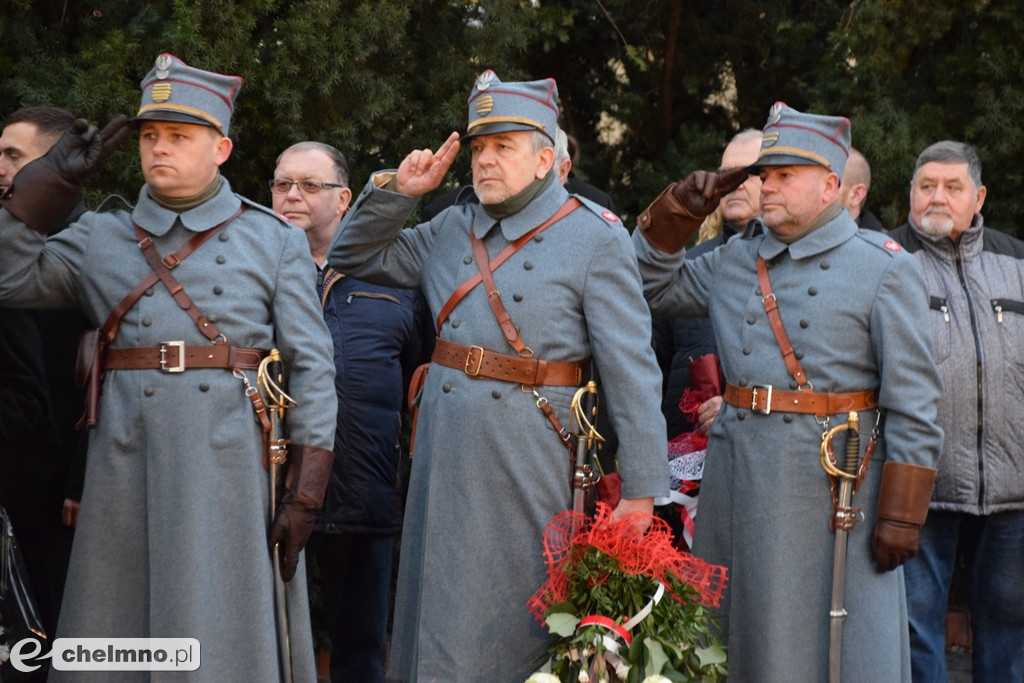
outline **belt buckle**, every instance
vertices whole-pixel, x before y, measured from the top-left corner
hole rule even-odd
[[[161,371],[168,373],[177,373],[185,371],[185,341],[166,341],[161,343],[159,348],[160,358],[159,362]],[[177,349],[177,365],[173,367],[168,367],[168,351]]]
[[[754,412],[768,416],[771,412],[771,403],[773,390],[773,386],[768,384],[753,384],[751,391],[751,402],[750,409]],[[766,392],[765,401],[765,408],[756,408],[758,391],[761,390]]]
[[[484,357],[484,347],[474,345],[469,347],[469,348],[464,365],[464,372],[471,377],[478,377]],[[478,353],[474,368],[470,369],[473,363],[474,351]]]

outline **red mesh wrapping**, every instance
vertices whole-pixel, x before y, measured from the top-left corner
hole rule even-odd
[[[680,551],[674,547],[672,531],[665,521],[655,516],[642,513],[634,513],[617,522],[612,521],[612,508],[599,502],[593,520],[570,510],[561,513],[550,521],[544,535],[544,553],[548,571],[548,580],[526,603],[536,619],[542,622],[548,608],[568,599],[568,580],[563,568],[580,549],[592,546],[602,552],[617,559],[623,572],[634,575],[644,574],[665,584],[668,590],[667,575],[674,575],[697,591],[703,604],[707,606],[718,606],[727,580],[725,567],[710,564],[690,554]],[[644,519],[649,520],[651,526],[639,542],[632,529]],[[574,522],[579,530],[573,535]]]

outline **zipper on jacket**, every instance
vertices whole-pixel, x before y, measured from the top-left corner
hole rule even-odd
[[[946,299],[934,296],[930,296],[929,305],[930,309],[938,311],[943,314],[944,321],[947,325],[950,321],[948,303]]]
[[[1010,299],[992,299],[990,302],[993,310],[996,314],[997,318],[997,323],[1002,324],[1004,311],[1009,312],[1024,314],[1024,302]]]
[[[983,392],[982,351],[974,305],[965,278],[959,246],[956,242],[953,247],[954,258],[957,274],[967,302],[972,334],[975,346],[976,362],[976,382],[977,392],[976,397],[977,413],[976,436],[976,449],[978,464],[979,481],[978,504],[982,514],[986,514],[984,503],[985,486],[984,481],[984,460],[982,456],[983,442]]]

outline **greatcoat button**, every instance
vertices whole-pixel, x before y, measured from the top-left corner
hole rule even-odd
[[[532,270],[534,266],[531,261],[528,261],[524,262],[523,267],[526,270]]]
[[[796,351],[795,350],[794,355],[796,359],[800,360],[804,357],[804,353],[801,351]]]
[[[799,324],[801,328],[807,328],[809,325],[809,321],[805,320],[801,320],[800,319]]]
[[[224,242],[225,242],[229,239],[228,234],[224,232],[219,232],[218,237],[219,241]]]
[[[821,270],[828,270],[830,267],[830,263],[827,261],[822,261],[820,265]]]
[[[786,423],[791,423],[793,420],[793,415],[791,414],[785,414],[783,417],[783,421]]]
[[[221,295],[223,292],[223,287],[218,285],[213,288],[213,293],[216,295]]]
[[[451,392],[452,388],[452,386],[451,385],[446,383],[442,387],[442,391],[446,393],[447,393]]]
[[[220,255],[216,257],[216,263],[222,265],[226,263],[226,259],[227,258],[222,255]]]
[[[461,326],[461,324],[462,324],[460,320],[454,320],[450,323],[453,328],[457,328]]]
[[[742,387],[744,387],[748,386],[749,381],[745,378],[739,380],[738,385]]]
[[[810,287],[808,290],[808,294],[811,296],[816,296],[818,290],[814,287]]]
[[[746,320],[746,321],[748,325],[754,325],[756,322],[756,318],[753,314],[749,314]]]
[[[150,397],[151,397],[155,394],[155,390],[151,388],[148,388],[144,390],[144,392],[145,396]]]
[[[743,421],[741,420],[745,420],[747,416],[747,412],[744,410],[739,410],[737,413],[737,419]]]
[[[146,318],[142,320],[142,324],[144,327],[148,327],[152,325],[152,321],[150,318]]]
[[[473,259],[474,260],[472,256],[465,256],[463,260],[464,265],[469,265],[473,263]]]
[[[500,399],[501,397],[501,392],[497,390],[493,390],[492,393],[492,398],[496,399]]]
[[[522,294],[514,293],[513,296],[513,300],[516,302],[520,302],[524,299]]]
[[[207,383],[201,383],[199,386],[200,391],[203,392],[208,392],[210,388],[209,384]]]
[[[741,352],[745,355],[750,355],[753,353],[753,349],[749,347],[745,347]]]

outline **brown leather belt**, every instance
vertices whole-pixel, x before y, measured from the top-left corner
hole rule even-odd
[[[737,407],[749,409],[755,412],[768,415],[773,412],[784,412],[823,415],[833,415],[847,412],[873,409],[877,407],[878,393],[875,389],[862,391],[839,393],[825,393],[806,391],[786,391],[775,389],[770,385],[754,385],[750,388],[740,387],[727,382],[723,398],[725,402]]]
[[[580,386],[586,379],[587,361],[571,362],[549,361],[503,354],[478,346],[466,346],[437,338],[431,360],[441,365],[464,371],[469,376],[507,381],[532,386]]]
[[[267,352],[259,349],[242,348],[223,344],[200,346],[186,346],[182,341],[169,341],[155,347],[125,348],[108,349],[104,365],[104,369],[157,369],[170,373],[182,372],[187,369],[208,368],[235,369],[256,369]]]

